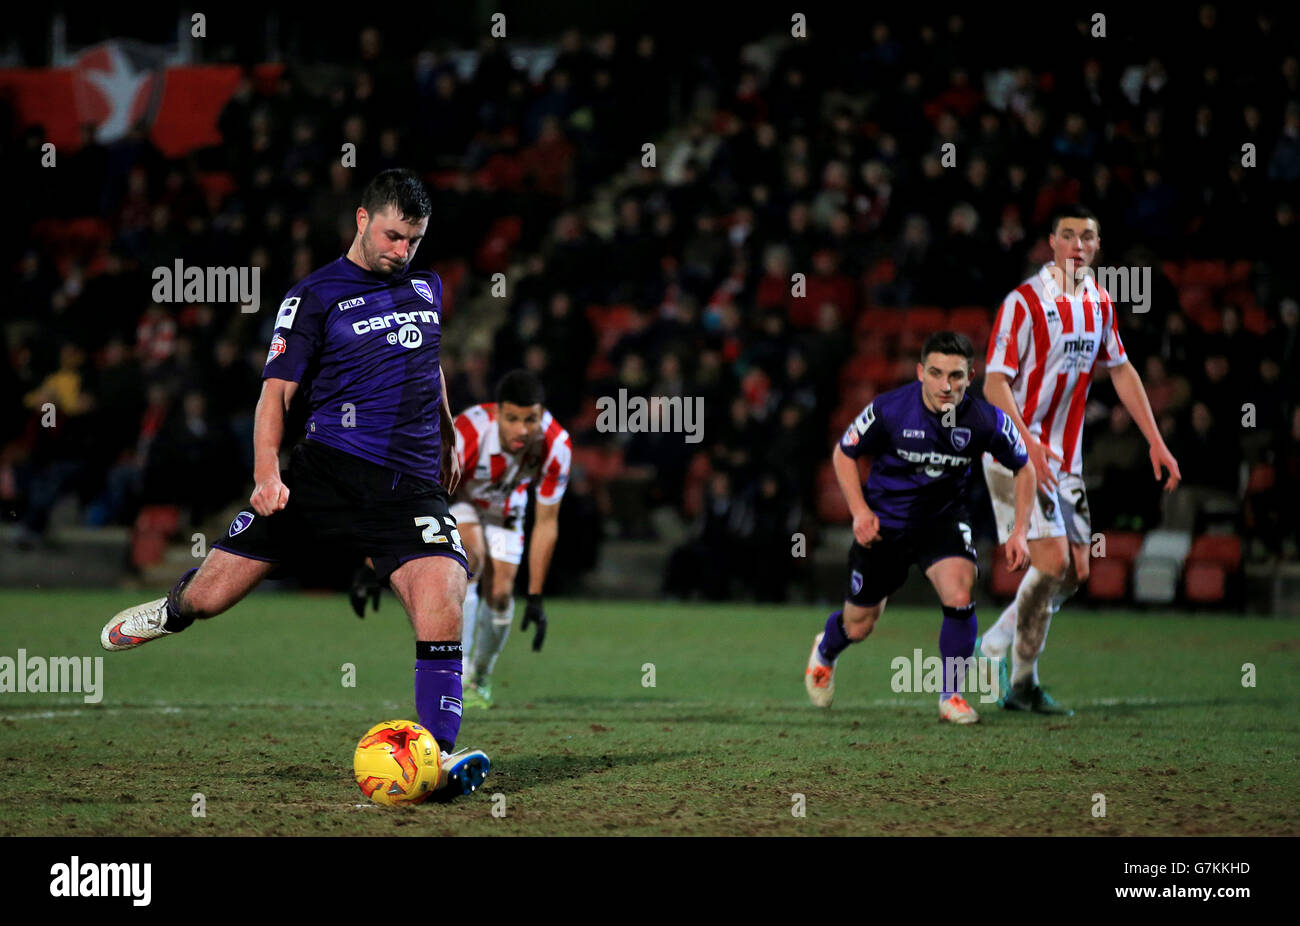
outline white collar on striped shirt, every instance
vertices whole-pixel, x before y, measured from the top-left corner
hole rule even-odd
[[[1049,261],[1039,270],[1039,276],[1043,280],[1045,292],[1053,300],[1057,300],[1063,295],[1062,291],[1055,281],[1050,269],[1056,266],[1055,261]],[[1085,268],[1086,272],[1081,287],[1076,287],[1075,298],[1087,293],[1094,302],[1099,301],[1100,294],[1096,287],[1095,276],[1091,268]]]

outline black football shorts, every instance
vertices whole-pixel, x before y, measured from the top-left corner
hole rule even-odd
[[[235,517],[225,536],[212,545],[233,554],[283,565],[289,569],[324,557],[372,558],[378,578],[384,582],[402,563],[425,556],[442,555],[456,559],[468,571],[467,560],[446,491],[440,484],[394,471],[309,438],[295,446],[283,480],[291,493],[285,508],[271,516],[258,516],[248,506]]]
[[[923,571],[938,560],[951,557],[962,557],[978,564],[968,520],[958,517],[942,517],[912,529],[881,528],[877,539],[867,548],[854,541],[849,552],[850,575],[847,600],[859,606],[868,607],[875,605],[897,590],[905,582],[910,566],[915,565]]]

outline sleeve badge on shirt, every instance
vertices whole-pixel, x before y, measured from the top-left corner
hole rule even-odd
[[[969,444],[971,433],[970,429],[965,427],[953,428],[951,434],[951,440],[953,447],[957,450],[962,450]]]
[[[272,339],[266,362],[268,364],[274,359],[284,353],[287,345],[285,339],[282,335],[276,334]]]
[[[843,436],[842,442],[850,446],[857,445],[860,439],[857,429],[852,425],[850,425]]]
[[[300,302],[300,297],[292,297],[286,299],[282,302],[278,311],[275,327],[277,329],[283,328],[287,330],[292,328]]]
[[[431,288],[427,282],[422,280],[411,280],[414,289],[421,297],[431,304],[435,301]]]
[[[861,572],[857,570],[853,570],[851,573],[851,594],[856,595],[861,592],[863,584],[863,577]]]

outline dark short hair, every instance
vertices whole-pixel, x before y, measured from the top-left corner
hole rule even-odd
[[[974,350],[971,341],[963,334],[951,331],[940,331],[929,336],[925,342],[921,354],[920,359],[923,364],[927,356],[932,353],[939,353],[947,355],[958,355],[965,358],[969,369],[973,362]]]
[[[360,206],[372,215],[391,205],[405,221],[416,222],[430,215],[432,211],[432,203],[420,177],[412,170],[402,168],[383,171],[372,179],[362,193]]]
[[[1100,232],[1100,223],[1097,217],[1092,211],[1080,204],[1076,203],[1058,207],[1053,213],[1050,226],[1050,233],[1055,234],[1059,223],[1062,219],[1069,218],[1092,220]]]
[[[515,405],[526,407],[542,404],[544,400],[544,388],[537,376],[528,370],[518,369],[507,373],[500,381],[496,390],[496,400],[499,404],[508,402]]]

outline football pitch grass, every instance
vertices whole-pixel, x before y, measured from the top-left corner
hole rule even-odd
[[[824,712],[809,705],[801,680],[812,637],[826,617],[822,607],[547,600],[550,630],[544,652],[535,654],[517,624],[495,675],[497,708],[465,715],[459,744],[488,751],[494,766],[483,791],[454,802],[393,809],[369,805],[351,777],[352,748],[368,727],[385,719],[414,718],[412,631],[392,595],[359,622],[342,595],[257,593],[225,615],[130,653],[103,653],[99,630],[112,613],[147,596],[127,591],[0,593],[0,657],[103,656],[102,701],[89,705],[80,694],[0,693],[0,835],[989,835],[1294,835],[1300,832],[1300,625],[1285,620],[1067,609],[1056,619],[1041,667],[1049,690],[1078,713],[1070,719],[1013,714],[973,701],[984,721],[961,728],[937,721],[936,695],[894,691],[891,659],[937,653],[939,609],[891,608],[869,640],[839,660],[835,706]],[[1245,663],[1254,665],[1255,687],[1242,686]],[[355,687],[344,686],[345,663],[355,667]],[[998,610],[985,604],[980,625],[990,624]],[[200,793],[206,815],[192,813]]]

